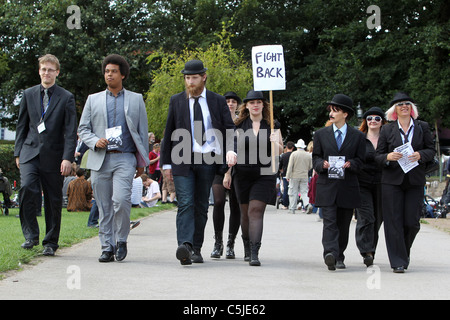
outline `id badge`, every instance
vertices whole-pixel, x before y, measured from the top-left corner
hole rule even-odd
[[[43,120],[39,123],[39,124],[37,128],[39,133],[40,134],[46,130],[45,124]]]

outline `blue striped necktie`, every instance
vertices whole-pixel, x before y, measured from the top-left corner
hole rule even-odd
[[[339,130],[337,130],[338,135],[336,139],[337,144],[338,148],[338,150],[340,150],[342,143],[342,132]]]

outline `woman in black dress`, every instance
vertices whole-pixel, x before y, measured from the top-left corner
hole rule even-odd
[[[245,251],[245,259],[253,266],[260,266],[258,255],[262,237],[264,212],[267,204],[276,205],[276,173],[272,172],[272,142],[275,148],[275,160],[284,148],[278,122],[275,126],[275,130],[271,134],[270,119],[270,112],[268,103],[261,92],[251,90],[247,94],[236,121],[238,146],[238,162],[232,171],[233,183],[241,210],[241,225]],[[224,186],[229,188],[231,184],[230,170],[224,177]]]
[[[212,185],[213,198],[214,200],[213,217],[213,221],[215,236],[214,235],[215,241],[213,250],[211,253],[211,258],[220,258],[223,253],[223,233],[225,221],[226,190],[223,185],[224,173],[217,172]],[[235,193],[234,187],[233,186],[228,190],[230,211],[229,220],[229,230],[226,251],[226,259],[235,259],[234,245],[236,236],[239,230],[240,224],[240,210]],[[233,121],[237,118],[236,111],[241,102],[241,100],[237,94],[231,91],[224,93]]]

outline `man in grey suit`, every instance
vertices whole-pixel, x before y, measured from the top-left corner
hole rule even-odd
[[[78,132],[82,141],[89,147],[86,165],[87,169],[91,169],[91,177],[94,195],[99,211],[99,235],[102,251],[99,261],[104,262],[114,261],[114,255],[117,261],[121,261],[127,256],[127,240],[130,228],[131,196],[133,177],[139,177],[143,172],[145,167],[149,165],[148,132],[148,126],[146,110],[142,95],[123,89],[123,83],[129,76],[129,65],[123,57],[114,54],[106,57],[103,62],[102,69],[107,86],[107,90],[88,96],[80,121]]]
[[[19,116],[16,129],[15,152],[16,164],[21,174],[21,188],[19,192],[20,209],[19,214],[23,233],[26,240],[21,246],[26,249],[30,249],[39,244],[39,227],[36,217],[36,212],[40,211],[41,197],[41,189],[44,194],[44,201],[46,228],[46,234],[42,243],[44,247],[44,255],[53,256],[57,250],[60,231],[62,202],[62,189],[64,176],[69,175],[74,157],[77,137],[76,132],[77,122],[74,95],[54,83],[60,71],[60,65],[58,60],[55,56],[48,54],[39,59],[39,74],[41,78],[41,84],[25,90],[20,105]]]

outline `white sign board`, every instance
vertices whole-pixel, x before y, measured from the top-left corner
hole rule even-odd
[[[257,91],[286,90],[285,69],[283,47],[280,45],[266,45],[264,46],[257,46],[252,48],[252,64],[253,68],[254,90]]]

